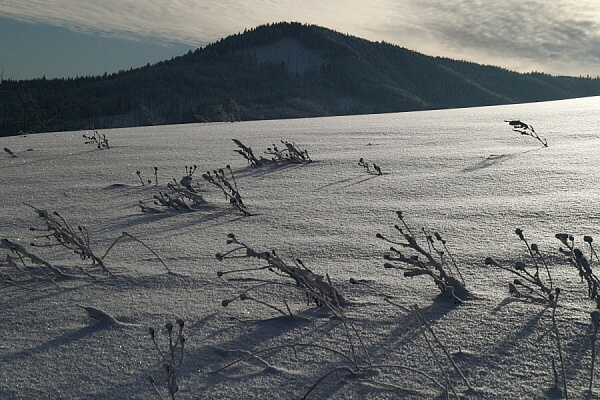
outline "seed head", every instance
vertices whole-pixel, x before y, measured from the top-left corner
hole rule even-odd
[[[518,271],[525,271],[526,267],[526,265],[522,262],[519,261],[515,263],[515,269]]]
[[[230,304],[231,300],[223,300],[221,304],[222,304],[223,307],[227,307]]]
[[[515,234],[517,234],[521,240],[524,240],[523,232],[522,229],[518,228],[515,230]]]
[[[531,245],[531,249],[532,251],[537,252],[539,251],[538,246],[538,245],[534,243],[532,244]]]
[[[155,332],[154,328],[150,327],[149,327],[148,331],[152,338],[154,338]]]
[[[588,235],[584,236],[583,240],[585,240],[583,241],[591,244],[593,242],[593,238],[590,236],[586,236]]]
[[[166,327],[167,331],[171,332],[173,328],[173,324],[170,322],[169,322],[165,324],[165,329]]]

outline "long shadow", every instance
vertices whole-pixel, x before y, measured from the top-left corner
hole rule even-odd
[[[362,183],[381,176],[382,175],[370,175],[366,177],[362,174],[359,176],[353,177],[334,182],[324,185],[315,190],[318,191],[329,188],[332,188],[333,190],[338,189],[345,188],[361,184]]]
[[[144,225],[155,222],[166,221],[172,221],[179,228],[184,228],[195,225],[201,224],[205,224],[230,216],[232,221],[236,221],[240,219],[241,215],[237,210],[230,208],[225,209],[215,206],[206,206],[205,208],[187,212],[183,212],[169,211],[163,214],[131,214],[127,216],[117,218],[112,226],[116,229],[122,230],[140,225]],[[183,224],[179,216],[193,214],[195,218]]]
[[[248,166],[238,170],[234,171],[234,175],[236,178],[241,177],[260,177],[283,171],[290,169],[302,168],[316,163],[315,161],[308,163],[291,163],[275,164],[267,165],[259,167]]]
[[[33,354],[46,352],[54,348],[62,346],[82,339],[96,332],[108,329],[128,329],[120,326],[109,326],[102,324],[97,324],[84,327],[68,334],[50,340],[33,348],[22,350],[7,356],[8,359],[15,360],[21,360],[29,357]]]
[[[492,154],[482,161],[474,165],[466,167],[460,171],[462,172],[472,172],[491,167],[504,162],[521,155],[531,152],[539,150],[540,149],[531,149],[519,153],[505,154],[497,154],[499,155]]]

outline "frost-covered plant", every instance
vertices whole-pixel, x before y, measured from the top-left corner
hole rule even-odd
[[[65,273],[42,258],[31,252],[23,246],[5,238],[0,241],[0,247],[10,251],[5,260],[0,262],[0,280],[6,283],[19,287],[24,288],[19,282],[28,280],[41,281],[49,281],[58,287],[58,283],[54,280],[58,277],[65,276]]]
[[[92,144],[96,146],[97,148],[102,150],[110,148],[105,134],[100,135],[96,130],[94,130],[92,135],[83,134],[83,136],[85,140],[84,144]]]
[[[327,379],[332,376],[349,375],[362,382],[372,386],[390,390],[402,389],[387,379],[384,384],[373,377],[382,371],[398,371],[398,376],[403,378],[409,377],[431,383],[443,392],[448,399],[452,392],[458,399],[459,397],[456,385],[452,383],[449,376],[440,360],[439,351],[445,354],[452,366],[458,373],[469,389],[473,389],[450,355],[448,351],[426,321],[417,306],[407,308],[388,301],[390,303],[397,306],[417,319],[421,331],[437,365],[443,375],[444,383],[440,381],[423,370],[412,365],[396,364],[378,364],[373,361],[358,331],[349,318],[345,316],[343,309],[331,306],[331,302],[326,303],[335,315],[341,319],[344,324],[346,336],[350,346],[350,350],[344,350],[337,347],[311,343],[296,342],[261,349],[250,353],[229,363],[214,372],[219,372],[250,359],[259,359],[268,365],[268,362],[259,357],[271,353],[276,353],[290,348],[294,353],[296,360],[300,359],[298,355],[300,351],[316,351],[324,359],[318,364],[334,363],[335,365],[320,375],[317,379],[300,398],[305,399]],[[360,358],[351,342],[359,340],[363,352]],[[333,343],[341,344],[345,341],[333,339]]]
[[[384,263],[385,268],[399,269],[404,270],[404,276],[411,277],[426,275],[430,276],[440,291],[448,296],[456,303],[461,304],[468,296],[468,292],[454,258],[449,251],[445,241],[438,232],[432,236],[422,229],[427,245],[427,250],[420,245],[411,229],[405,221],[401,210],[395,213],[403,226],[395,224],[395,228],[406,242],[400,242],[392,240],[379,233],[375,236],[389,243],[411,250],[412,254],[405,254],[393,246],[389,248],[392,254],[385,254],[384,259],[389,262]],[[454,276],[453,267],[458,276]],[[419,259],[421,255],[425,259]],[[443,248],[438,248],[439,244]]]
[[[139,169],[138,171],[137,169],[136,174],[138,177],[142,186],[145,186],[146,183],[144,181],[142,177],[142,173]],[[155,177],[154,183],[156,187],[158,184],[158,167],[155,166],[154,169],[154,179]],[[148,179],[146,181],[149,186],[152,182],[152,180]]]
[[[170,399],[175,399],[175,395],[179,388],[177,382],[181,369],[184,356],[185,338],[183,334],[184,323],[184,319],[176,319],[177,328],[169,321],[165,326],[168,338],[168,348],[164,352],[160,347],[157,341],[155,328],[149,327],[149,333],[154,346],[158,353],[163,363],[163,367],[165,371],[165,378],[168,394]],[[155,379],[150,375],[148,378],[155,392],[160,399],[165,399],[156,384]]]
[[[509,272],[518,277],[513,282],[508,285],[510,293],[517,297],[524,298],[536,302],[546,303],[555,309],[561,289],[553,287],[553,281],[546,262],[539,249],[538,245],[534,243],[530,244],[524,235],[522,229],[516,229],[515,233],[526,246],[527,252],[533,266],[528,267],[523,261],[518,261],[511,267],[507,267],[500,264],[490,257],[486,257],[485,264],[489,266],[494,266]],[[547,283],[540,275],[540,270],[543,265],[547,276]],[[533,268],[534,272],[529,271]]]
[[[31,243],[32,246],[41,247],[61,246],[79,256],[81,260],[91,260],[93,266],[96,265],[100,267],[103,272],[111,276],[113,275],[104,262],[104,260],[115,245],[125,239],[129,239],[133,240],[147,249],[154,255],[155,255],[168,272],[171,273],[171,271],[160,257],[148,246],[142,241],[127,232],[123,232],[120,236],[113,241],[103,256],[98,256],[92,251],[89,233],[86,227],[78,225],[76,230],[57,212],[49,212],[27,204],[27,205],[35,210],[38,216],[45,222],[45,228],[30,228],[31,231],[41,231],[47,233],[37,238],[44,238],[50,241],[45,244],[39,244]]]
[[[279,148],[274,144],[265,151],[265,153],[271,156],[271,160],[276,163],[307,163],[312,161],[308,154],[308,150],[301,150],[296,144],[287,141],[281,140],[281,142],[284,146],[283,148]]]
[[[382,172],[380,166],[379,166],[373,162],[369,163],[370,162],[361,157],[358,162],[358,165],[362,166],[369,174],[378,175],[382,175]]]
[[[231,167],[228,165],[223,169],[213,170],[212,172],[208,171],[202,175],[205,180],[217,187],[222,191],[227,201],[246,216],[250,216],[252,215],[245,205],[243,201],[240,193]],[[228,175],[225,171],[229,171]]]
[[[234,151],[241,155],[254,167],[260,167],[265,165],[290,163],[299,164],[312,162],[307,150],[301,150],[296,144],[282,140],[281,143],[285,146],[281,148],[274,144],[264,152],[271,157],[267,158],[260,156],[256,156],[253,151],[252,148],[245,145],[240,141],[236,139],[231,139],[239,148]]]
[[[30,228],[31,231],[39,231],[48,232],[40,237],[52,240],[52,243],[41,245],[32,243],[31,246],[45,247],[59,245],[79,256],[81,260],[91,260],[93,265],[97,265],[107,274],[112,275],[111,271],[105,266],[102,258],[98,256],[91,250],[89,232],[85,227],[78,225],[76,230],[57,212],[50,212],[28,205],[36,211],[38,217],[42,219],[45,224],[45,228]]]
[[[237,300],[251,300],[269,307],[284,315],[287,313],[282,310],[270,304],[266,301],[255,298],[251,294],[264,287],[272,285],[289,287],[299,289],[304,295],[308,304],[314,304],[318,306],[326,306],[337,309],[341,309],[345,303],[343,298],[332,284],[329,277],[316,274],[306,267],[301,260],[295,259],[293,264],[288,263],[278,256],[275,251],[258,252],[237,239],[233,233],[228,235],[227,244],[237,246],[224,253],[216,253],[216,259],[221,262],[228,259],[254,259],[267,264],[257,267],[252,267],[218,272],[218,276],[242,273],[246,274],[264,270],[272,271],[276,277],[285,278],[285,280],[275,278],[271,279],[258,277],[230,278],[230,281],[252,282],[252,286],[243,290],[240,294],[230,299],[223,300],[222,305],[225,307]],[[287,310],[291,313],[286,303]]]
[[[435,333],[424,317],[420,309],[416,304],[409,307],[399,304],[393,299],[399,297],[391,295],[382,290],[363,281],[351,278],[350,283],[354,285],[362,285],[384,296],[384,300],[388,303],[396,307],[408,315],[414,316],[425,341],[434,361],[444,378],[445,384],[445,390],[448,397],[451,391],[458,399],[459,397],[453,383],[452,383],[448,374],[440,361],[438,353],[441,352],[446,358],[452,367],[459,375],[462,381],[465,383],[469,390],[473,390],[473,388],[467,379],[453,359],[450,353]]]
[[[532,137],[539,141],[544,147],[548,147],[547,140],[541,137],[537,134],[532,126],[519,120],[505,120],[513,129],[513,131],[523,135]]]
[[[261,157],[257,157],[255,156],[251,147],[246,146],[240,141],[236,139],[231,140],[240,148],[233,151],[241,155],[247,160],[250,165],[255,167],[262,166],[264,162],[270,161]]]
[[[600,310],[600,281],[594,273],[592,269],[591,263],[584,255],[583,251],[576,247],[575,246],[575,238],[571,235],[564,233],[559,233],[554,236],[563,243],[567,249],[559,248],[559,250],[562,254],[566,255],[569,263],[577,269],[582,281],[586,281],[588,288],[588,297],[596,301],[596,307]],[[600,261],[593,245],[593,238],[590,236],[584,236],[583,241],[588,244],[591,261],[595,257],[597,261]]]
[[[556,316],[556,312],[558,305],[558,301],[561,289],[554,286],[551,275],[544,257],[541,253],[537,244],[529,242],[524,235],[523,230],[518,228],[514,232],[525,245],[533,266],[527,266],[523,261],[517,261],[513,267],[507,267],[497,263],[492,257],[487,257],[485,261],[485,265],[497,267],[506,271],[510,272],[518,278],[508,285],[510,293],[514,296],[547,305],[552,310],[551,317],[552,323],[548,331],[554,335],[560,362],[564,395],[568,400],[568,392],[567,388],[565,367],[560,334],[558,327]],[[551,362],[555,380],[555,384],[558,385],[559,381],[555,360],[553,358]],[[544,267],[547,277],[547,282],[541,277],[545,274],[539,272]],[[528,268],[536,270],[532,273]]]
[[[169,209],[181,212],[190,211],[195,211],[199,205],[207,204],[200,192],[201,190],[197,183],[194,187],[192,176],[197,169],[196,165],[191,166],[185,166],[186,174],[178,181],[175,179],[166,185],[169,191],[161,191],[156,195],[153,196],[155,205],[163,208],[158,208],[148,205],[142,201],[138,203],[142,211],[148,213],[165,213],[165,209]],[[157,174],[157,169],[155,166],[155,174]]]

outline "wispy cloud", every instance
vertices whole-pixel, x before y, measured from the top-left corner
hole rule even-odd
[[[551,2],[541,0],[505,0],[501,2],[491,2],[483,0],[457,0],[451,1],[429,0],[409,0],[401,4],[413,12],[414,20],[400,25],[389,25],[384,28],[391,37],[401,37],[414,30],[411,41],[417,48],[425,48],[428,44],[435,54],[474,60],[521,70],[536,70],[554,73],[591,74],[600,75],[600,9],[594,0],[559,0]],[[402,7],[397,7],[396,12],[402,12]]]
[[[600,9],[594,0],[505,0],[501,2],[482,0],[378,0],[367,2],[359,0],[278,0],[233,1],[229,0],[131,0],[127,1],[105,0],[101,2],[89,0],[5,0],[0,3],[0,15],[28,21],[49,23],[75,30],[136,39],[187,43],[199,47],[225,36],[265,23],[284,21],[295,21],[311,23],[374,40],[383,40],[432,55],[440,55],[497,65],[519,70],[538,70],[552,73],[600,75]]]

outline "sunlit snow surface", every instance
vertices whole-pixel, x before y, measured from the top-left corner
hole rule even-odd
[[[321,375],[342,363],[339,358],[314,351],[268,353],[216,374],[211,372],[249,352],[284,343],[317,343],[350,352],[341,322],[287,294],[293,309],[307,319],[276,318],[272,310],[251,302],[237,302],[224,309],[220,302],[239,293],[243,284],[217,277],[217,271],[257,265],[248,260],[217,262],[215,253],[227,250],[226,237],[229,232],[257,250],[275,250],[285,259],[299,258],[316,273],[328,274],[350,303],[346,312],[360,332],[375,364],[396,364],[418,368],[443,381],[413,319],[385,302],[382,295],[363,286],[350,285],[349,278],[357,278],[396,297],[397,303],[419,306],[476,390],[468,391],[454,373],[450,376],[464,398],[559,398],[550,361],[558,355],[551,335],[544,335],[550,326],[550,313],[539,305],[510,300],[506,285],[515,277],[483,264],[488,255],[507,264],[527,259],[525,248],[513,231],[518,227],[550,257],[552,277],[565,293],[558,314],[570,397],[597,397],[600,392],[600,380],[589,394],[589,312],[595,308],[576,272],[558,253],[554,234],[561,232],[600,239],[600,98],[443,111],[294,120],[150,127],[104,131],[112,148],[103,151],[85,143],[81,131],[0,138],[0,144],[18,157],[0,154],[0,236],[27,245],[36,237],[28,228],[43,226],[27,204],[59,213],[71,223],[89,228],[93,248],[101,255],[122,231],[130,232],[153,248],[179,276],[167,276],[156,257],[131,241],[114,249],[105,261],[118,277],[61,281],[62,289],[35,283],[28,286],[45,291],[31,291],[0,285],[0,399],[83,398],[155,398],[147,376],[163,382],[161,363],[147,333],[148,325],[157,329],[179,317],[186,320],[187,343],[177,398],[284,399],[301,397]],[[402,272],[383,268],[383,256],[390,245],[376,238],[377,232],[394,238],[397,209],[413,227],[440,231],[458,260],[472,297],[459,307],[443,299],[429,278],[403,278]],[[405,371],[379,369],[367,377],[399,388],[385,389],[343,373],[329,377],[308,397],[345,399],[446,398],[438,388]],[[192,213],[142,214],[137,204],[141,199],[148,203],[172,178],[181,179],[187,165],[199,166],[195,177],[210,205]],[[297,166],[251,168],[235,150],[234,137],[260,153],[283,139],[307,149],[314,163]],[[245,217],[229,206],[220,192],[202,180],[201,172],[231,165],[243,199],[254,216]],[[76,304],[98,307],[137,327],[99,328]],[[88,265],[75,256],[51,247],[35,250],[57,266]],[[505,121],[515,119],[527,122],[549,141],[547,149],[534,139],[514,133]],[[361,157],[382,166],[383,176],[369,175],[357,162]],[[141,185],[135,171],[153,181],[156,165],[160,185]]]

